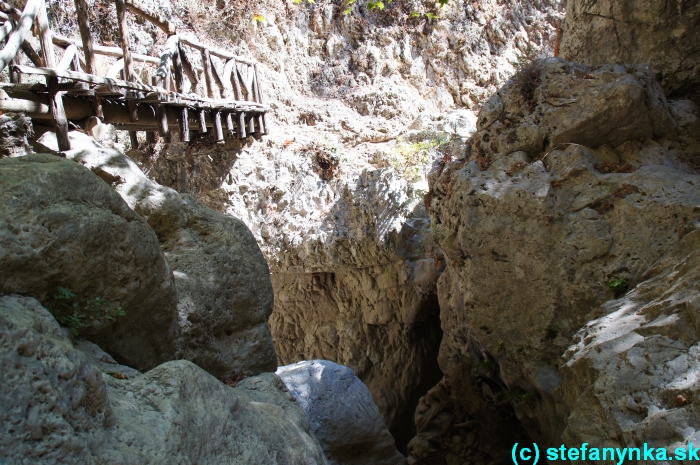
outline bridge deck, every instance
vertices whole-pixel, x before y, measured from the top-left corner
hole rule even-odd
[[[154,141],[156,131],[169,142],[171,126],[177,128],[183,141],[190,141],[190,127],[202,134],[212,129],[218,141],[224,140],[224,129],[240,138],[267,134],[266,113],[269,109],[263,102],[256,63],[235,56],[228,52],[209,47],[190,37],[176,34],[174,26],[154,13],[143,10],[136,0],[116,0],[123,49],[92,44],[86,15],[82,15],[84,0],[76,0],[83,43],[53,34],[48,28],[44,0],[28,0],[23,13],[0,1],[0,20],[7,19],[0,29],[0,39],[7,38],[6,46],[0,53],[0,71],[9,64],[10,84],[0,84],[0,111],[23,111],[34,119],[54,121],[61,151],[71,148],[67,136],[68,120],[78,125],[90,116],[97,116],[105,122],[130,131],[132,145],[138,145],[136,131],[148,131],[148,141]],[[160,57],[131,54],[124,14],[127,8],[152,22],[170,35]],[[94,54],[118,58],[105,77],[95,74]],[[139,75],[133,71],[133,59],[158,66],[156,72],[150,76],[153,85],[144,84],[141,78],[149,78],[148,73]],[[36,20],[42,44],[42,55],[37,54],[25,39],[31,25]],[[183,45],[200,51],[202,66],[194,66]],[[47,83],[21,84],[23,75],[43,76]],[[20,48],[35,66],[18,65],[17,54]],[[56,64],[53,44],[65,49],[61,60]],[[223,74],[216,68],[212,55],[224,60]],[[195,93],[202,80],[207,97]],[[117,79],[118,73],[129,79]]]

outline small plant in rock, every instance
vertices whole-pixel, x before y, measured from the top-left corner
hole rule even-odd
[[[524,403],[528,404],[538,399],[540,395],[535,391],[529,392],[517,387],[511,390],[499,392],[496,397],[499,403],[506,403],[510,402],[519,403]]]
[[[78,300],[77,295],[67,288],[59,287],[56,293],[51,297],[50,302],[47,307],[52,314],[61,325],[67,328],[73,336],[77,336],[83,328],[89,327],[95,321],[115,321],[118,317],[126,315],[121,306],[115,308],[109,300],[99,297],[91,298],[81,305]]]
[[[436,153],[442,146],[448,142],[445,138],[436,137],[428,140],[412,143],[407,143],[400,139],[389,155],[389,160],[392,167],[403,177],[410,182],[415,182],[421,179],[424,166],[433,160]]]
[[[628,288],[628,285],[625,279],[618,277],[611,281],[607,284],[610,289],[615,293],[615,298],[617,298],[624,294]]]
[[[544,328],[545,336],[545,340],[549,340],[550,341],[556,339],[556,337],[560,334],[560,330],[555,324],[551,323]]]

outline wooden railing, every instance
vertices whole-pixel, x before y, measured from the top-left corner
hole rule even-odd
[[[0,111],[21,111],[38,120],[53,120],[60,150],[69,150],[68,122],[79,122],[92,115],[129,131],[133,148],[138,146],[137,131],[146,131],[147,142],[154,142],[157,133],[169,142],[171,126],[178,128],[181,141],[189,142],[191,129],[204,134],[212,128],[217,141],[224,141],[223,123],[229,132],[242,139],[267,133],[266,111],[256,63],[236,56],[229,52],[205,45],[191,36],[177,33],[175,25],[155,12],[148,11],[135,0],[115,0],[122,48],[97,45],[92,42],[85,0],[75,0],[81,41],[57,35],[49,27],[44,0],[28,0],[22,12],[0,1],[0,40],[7,40],[0,54],[0,72],[9,65],[10,84],[1,85]],[[126,17],[128,11],[136,14],[162,29],[169,36],[159,58],[132,53]],[[104,76],[97,76],[96,55],[117,58]],[[21,84],[22,75],[46,76],[46,84]],[[36,30],[41,46],[41,54],[34,50],[27,38],[32,29]],[[195,49],[201,55],[201,66],[195,66],[187,49]],[[134,61],[156,68],[152,74],[145,69],[140,73],[135,72]],[[20,49],[34,66],[24,66],[17,63]],[[212,57],[223,59],[223,71],[219,71]],[[54,46],[64,50],[59,61],[56,57]],[[201,82],[206,97],[196,94]],[[142,77],[150,78],[151,83],[144,83]]]

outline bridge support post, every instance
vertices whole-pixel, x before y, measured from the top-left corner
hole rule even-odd
[[[71,149],[70,142],[68,136],[68,123],[66,117],[61,94],[59,91],[59,83],[57,77],[49,76],[47,79],[47,85],[50,96],[50,105],[55,124],[55,128],[59,151],[66,151]]]

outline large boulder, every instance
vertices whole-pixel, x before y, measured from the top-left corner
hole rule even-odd
[[[146,463],[213,464],[243,464],[278,463],[306,465],[327,463],[319,444],[309,433],[309,423],[304,413],[278,377],[270,373],[246,379],[236,387],[229,387],[188,361],[167,362],[144,374],[115,372],[114,363],[92,346],[87,355],[76,348],[48,311],[32,298],[12,296],[0,297],[0,446],[3,462],[16,464],[97,463],[134,465]],[[107,372],[102,372],[92,361],[96,357],[101,359]]]
[[[606,302],[596,313],[602,316],[591,321],[576,334],[564,357],[561,370],[562,384],[554,393],[561,413],[569,418],[562,438],[566,444],[575,447],[586,442],[592,447],[637,447],[641,444],[647,444],[655,449],[654,458],[661,459],[659,447],[671,458],[676,448],[700,444],[700,431],[697,401],[700,390],[700,336],[697,317],[700,307],[700,230],[695,230],[684,237],[673,252],[652,266],[642,277],[643,281],[624,297]]]
[[[236,218],[221,214],[205,206],[190,195],[182,194],[149,180],[132,160],[117,150],[104,147],[85,134],[71,131],[70,138],[73,150],[65,152],[67,157],[90,168],[113,186],[135,212],[142,216],[155,232],[173,274],[177,298],[178,357],[188,359],[221,379],[229,379],[276,370],[276,355],[267,321],[273,307],[273,292],[267,264],[254,238],[246,226]],[[41,136],[35,145],[57,150],[55,135],[50,132]]]
[[[386,426],[369,390],[350,368],[326,360],[302,361],[302,362],[278,368],[276,374],[280,377],[309,418],[311,434],[318,439],[330,463],[336,465],[392,465],[405,463],[405,458],[396,450],[393,439]]]
[[[654,87],[643,67],[607,67],[592,69],[554,59],[536,62],[530,89],[523,95],[523,76],[516,76],[490,100],[501,103],[500,110],[488,105],[481,112],[469,160],[437,164],[431,176],[431,220],[448,265],[438,282],[443,338],[438,361],[445,377],[423,400],[415,415],[419,435],[408,448],[414,459],[425,459],[441,453],[472,460],[508,459],[511,444],[530,438],[547,447],[560,445],[567,420],[557,409],[553,391],[561,384],[561,357],[578,331],[605,302],[616,296],[611,284],[635,286],[653,263],[668,253],[700,222],[700,175],[683,161],[693,141],[677,139],[680,121],[667,119],[671,113],[664,99],[644,99],[644,94]],[[634,98],[624,107],[625,99],[612,98],[618,91]],[[685,126],[692,125],[692,112],[672,112],[689,118]],[[439,439],[455,434],[448,443]]]
[[[700,105],[700,74],[698,70],[700,63],[700,36],[697,32],[700,27],[700,4],[696,1],[675,0],[671,2],[662,2],[643,0],[568,0],[563,38],[561,44],[561,57],[590,65],[601,65],[607,63],[649,63],[660,78],[661,84],[670,98],[684,97],[691,98]]]
[[[49,302],[59,287],[70,288],[81,305],[98,296],[122,307],[125,314],[114,322],[96,321],[82,333],[128,364],[145,370],[175,357],[177,332],[176,317],[176,295],[172,274],[156,235],[143,218],[136,214],[110,186],[84,166],[52,155],[32,155],[22,157],[0,159],[0,294],[17,293]]]

